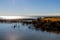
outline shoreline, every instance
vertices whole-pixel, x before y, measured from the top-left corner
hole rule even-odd
[[[42,18],[40,17],[36,19],[14,19],[12,20],[8,19],[10,20],[4,19],[5,20],[1,19],[0,18],[0,23],[19,23],[28,24],[26,25],[32,24],[35,29],[37,30],[41,29],[43,31],[48,31],[58,33],[60,33],[60,17],[46,17]]]

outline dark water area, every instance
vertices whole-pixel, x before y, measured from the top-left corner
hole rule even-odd
[[[32,24],[26,25],[28,24],[18,23],[0,23],[0,40],[60,40],[60,34],[58,34],[50,32],[39,30],[35,30],[35,29]]]

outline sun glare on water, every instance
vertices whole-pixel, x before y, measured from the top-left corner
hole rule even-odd
[[[16,19],[23,18],[21,16],[0,16],[2,19]]]
[[[0,18],[5,19],[20,19],[27,18],[31,18],[33,17],[25,16],[0,16]]]

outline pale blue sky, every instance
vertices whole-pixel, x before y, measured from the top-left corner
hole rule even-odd
[[[4,15],[2,16],[7,15],[5,16],[12,15],[10,16],[15,15],[19,15],[17,16],[26,15],[45,15],[49,14],[47,15],[54,14],[52,15],[59,14],[60,14],[60,0],[0,0],[0,14],[1,16]]]

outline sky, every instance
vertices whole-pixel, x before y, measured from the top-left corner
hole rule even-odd
[[[60,15],[60,0],[0,0],[0,16],[30,16],[37,15],[35,16],[40,15]]]

